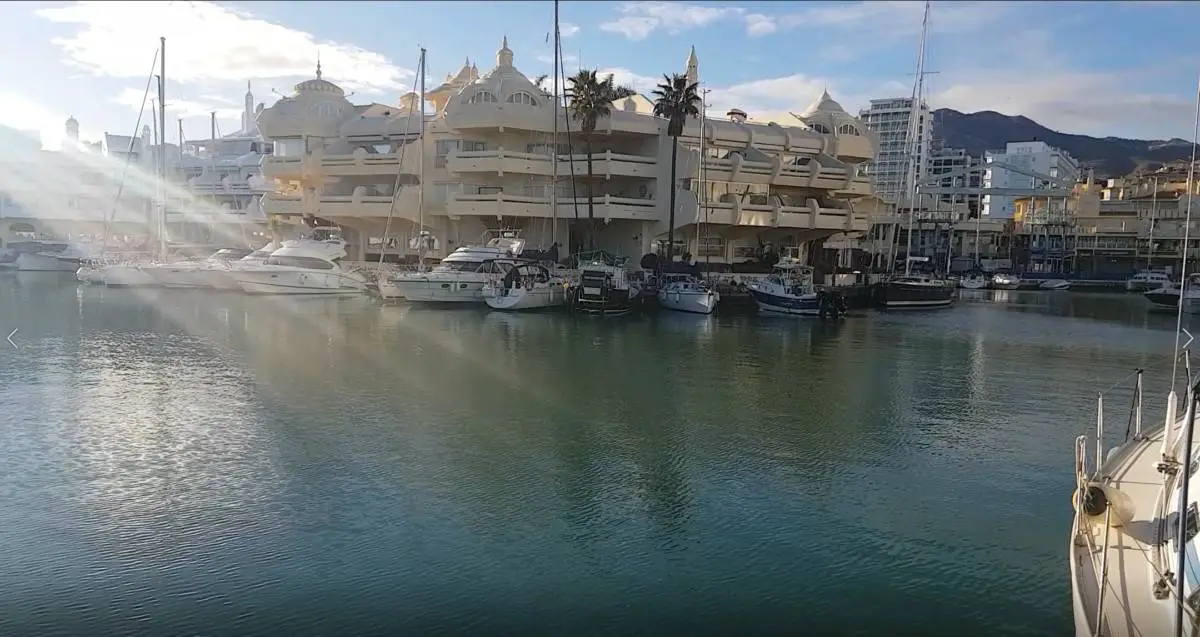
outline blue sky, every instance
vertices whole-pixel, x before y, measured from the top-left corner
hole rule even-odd
[[[176,118],[182,118],[189,139],[207,135],[210,111],[218,110],[222,133],[235,131],[247,80],[252,81],[257,101],[273,102],[272,89],[288,94],[293,83],[312,75],[319,48],[326,77],[355,92],[352,101],[393,103],[413,83],[419,45],[428,48],[429,75],[435,84],[469,57],[484,71],[493,65],[501,37],[507,34],[518,68],[532,77],[550,71],[551,2],[245,2],[239,3],[157,2],[44,3],[0,2],[0,34],[18,54],[0,58],[0,115],[9,126],[38,132],[53,147],[69,114],[79,119],[84,137],[131,132],[159,36],[167,37],[168,121],[173,142]],[[1022,114],[1065,132],[1147,138],[1191,137],[1200,46],[1193,44],[1194,25],[1200,22],[1200,2],[934,2],[929,50],[929,96],[932,106]],[[871,99],[910,93],[923,4],[903,2],[724,2],[569,2],[559,5],[568,71],[583,65],[613,72],[619,81],[644,90],[662,73],[682,71],[689,48],[695,45],[713,109],[743,108],[756,120],[802,108],[826,88],[851,111]]]

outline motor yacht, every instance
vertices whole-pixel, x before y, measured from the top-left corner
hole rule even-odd
[[[444,258],[428,272],[404,272],[379,281],[379,293],[382,298],[404,298],[410,302],[431,303],[484,303],[483,287],[493,277],[504,274],[520,255],[525,242],[513,233],[506,232],[500,236],[488,240],[486,244],[460,247]]]
[[[212,278],[208,275],[210,270],[226,270],[230,263],[248,256],[256,251],[240,248],[225,248],[216,251],[204,260],[196,261],[180,261],[168,263],[158,263],[145,266],[141,269],[164,287],[190,289],[211,287]],[[269,252],[262,256],[263,260],[269,256]]]
[[[286,241],[260,264],[231,267],[225,272],[234,279],[242,290],[249,294],[293,295],[339,295],[358,294],[366,291],[366,279],[361,273],[346,269],[340,262],[346,255],[345,242],[340,240],[319,240],[307,238]]]

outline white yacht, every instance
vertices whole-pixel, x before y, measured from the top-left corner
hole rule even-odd
[[[1127,280],[1125,286],[1127,291],[1132,292],[1144,292],[1161,288],[1172,283],[1170,276],[1166,273],[1161,271],[1147,271],[1138,272]]]
[[[703,314],[710,314],[715,311],[719,298],[719,294],[709,286],[707,282],[689,274],[668,273],[663,276],[663,282],[657,294],[660,305],[664,309],[681,312]]]
[[[358,294],[366,291],[366,279],[361,273],[347,270],[339,261],[346,256],[345,242],[340,240],[319,240],[308,238],[286,241],[259,265],[248,265],[228,270],[229,276],[236,280],[243,291],[249,294],[310,295],[333,295]]]
[[[973,272],[959,278],[958,284],[960,288],[976,290],[981,289],[986,289],[992,283],[992,278],[981,272]]]
[[[1020,279],[1017,275],[1010,273],[996,273],[991,280],[991,284],[994,289],[1003,290],[1015,290],[1019,288],[1020,284]]]
[[[486,303],[491,309],[510,311],[529,310],[564,306],[566,302],[567,279],[559,272],[554,272],[539,263],[500,264],[508,269],[503,276],[494,275],[482,288],[482,293]]]
[[[197,274],[205,281],[206,287],[218,290],[238,290],[242,289],[233,273],[243,269],[250,269],[264,264],[271,254],[282,247],[282,243],[273,241],[237,260],[226,260],[215,262],[199,270]]]
[[[185,261],[151,264],[143,267],[142,270],[164,287],[191,289],[212,287],[209,270],[228,270],[228,264],[248,256],[254,252],[248,249],[232,248],[224,248],[217,251],[202,261]],[[268,251],[262,258],[270,255]]]
[[[160,285],[159,281],[145,269],[156,264],[153,260],[130,259],[120,262],[106,265],[101,269],[100,277],[105,286],[112,287],[156,287]],[[77,278],[80,276],[77,270]]]
[[[504,273],[513,260],[519,257],[525,241],[508,232],[499,237],[492,238],[484,246],[467,246],[459,248],[443,259],[428,272],[400,273],[380,282],[380,295],[385,298],[401,297],[411,302],[442,303],[484,303],[483,287],[492,275]]]

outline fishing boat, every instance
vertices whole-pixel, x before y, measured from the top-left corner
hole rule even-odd
[[[1112,387],[1130,390],[1132,405],[1127,417],[1122,415],[1118,426],[1126,431],[1123,440],[1106,430],[1105,403],[1113,399],[1113,389],[1098,394],[1094,440],[1085,435],[1075,439],[1073,517],[1068,547],[1075,635],[1117,637],[1197,634],[1200,602],[1200,478],[1200,458],[1196,455],[1195,422],[1200,389],[1192,374],[1189,352],[1192,336],[1183,329],[1183,309],[1178,292],[1164,296],[1163,302],[1176,304],[1176,329],[1163,427],[1143,430],[1143,370],[1138,369]],[[1184,224],[1184,246],[1190,241],[1192,208],[1188,198]],[[1194,137],[1187,183],[1194,183],[1197,146]],[[1186,258],[1181,258],[1182,281],[1190,282]],[[1180,404],[1176,381],[1183,381],[1185,396]],[[1196,124],[1200,131],[1200,95],[1196,105]],[[1122,440],[1114,446],[1107,446],[1114,439]]]
[[[623,316],[642,306],[642,272],[627,268],[627,260],[614,257],[603,252],[581,254],[579,260],[579,281],[568,290],[568,305],[573,312],[598,316]]]
[[[760,312],[766,314],[775,314],[817,317],[819,312],[819,294],[814,283],[814,269],[797,261],[784,258],[775,264],[771,274],[763,280],[752,283],[748,286]]]

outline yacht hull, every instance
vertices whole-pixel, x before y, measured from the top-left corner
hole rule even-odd
[[[485,282],[481,280],[442,280],[426,278],[416,279],[393,279],[389,282],[402,297],[410,302],[419,303],[482,303],[484,300],[482,292]],[[381,286],[381,296],[383,292],[385,286]]]
[[[880,309],[891,310],[902,310],[937,309],[952,306],[954,299],[954,288],[939,281],[931,282],[901,282],[893,281],[881,285],[878,289],[877,304]]]
[[[1152,291],[1142,294],[1150,305],[1152,309],[1171,310],[1178,308],[1181,296],[1178,291]]]
[[[719,295],[716,291],[676,290],[665,289],[658,292],[658,300],[661,307],[666,310],[699,314],[710,314],[714,312],[719,300]]]
[[[986,289],[989,285],[990,281],[986,279],[980,279],[967,277],[959,280],[959,287],[966,289],[973,289],[971,290]]]
[[[814,293],[797,296],[774,294],[753,288],[751,292],[760,313],[768,314],[813,317],[818,317],[820,311],[818,294]]]
[[[562,285],[550,285],[543,287],[526,288],[520,287],[511,289],[497,288],[490,290],[491,294],[485,294],[485,301],[490,308],[503,311],[517,311],[532,310],[556,307],[560,307],[566,303],[566,291]]]
[[[637,290],[600,287],[594,288],[581,285],[571,289],[569,293],[570,308],[572,312],[588,315],[613,317],[627,315],[641,305],[641,297]]]
[[[16,269],[20,271],[69,272],[77,272],[80,266],[79,259],[62,259],[40,254],[23,253],[18,255],[15,261]]]
[[[327,272],[263,271],[241,271],[233,274],[244,293],[256,295],[352,295],[364,293],[366,289],[365,280],[343,273]]]
[[[1039,289],[1044,290],[1058,291],[1063,290],[1068,290],[1070,287],[1070,282],[1063,280],[1059,280],[1047,280],[1039,284]]]
[[[109,287],[154,287],[159,286],[159,282],[152,276],[140,267],[125,265],[113,265],[103,268],[102,275],[104,284]]]
[[[209,287],[203,271],[199,266],[188,264],[164,265],[146,267],[142,270],[153,278],[163,287],[175,289],[186,289],[205,288]]]

